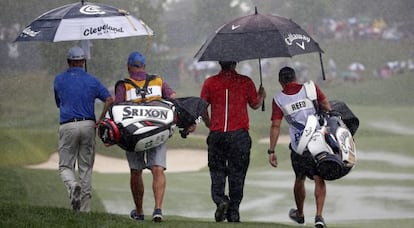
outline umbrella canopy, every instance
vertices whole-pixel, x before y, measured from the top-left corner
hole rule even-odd
[[[15,41],[47,41],[52,42],[82,40],[103,39],[112,39],[124,37],[148,35],[153,35],[153,31],[141,20],[132,16],[126,11],[108,5],[81,1],[81,2],[65,5],[47,12],[37,18],[26,27],[18,36]]]
[[[218,29],[202,46],[195,56],[200,61],[239,61],[244,60],[277,57],[290,57],[297,55],[315,52],[323,52],[317,43],[297,24],[291,20],[280,16],[259,14],[256,9],[255,14],[250,15],[238,18],[229,22]]]
[[[297,55],[315,52],[319,52],[323,78],[325,80],[325,74],[323,68],[322,55],[323,51],[317,42],[310,37],[308,33],[297,24],[290,19],[274,15],[267,15],[259,14],[256,7],[254,14],[238,18],[227,23],[222,26],[204,43],[195,56],[200,61],[239,61],[253,59],[259,59],[260,81],[260,86],[262,86],[262,78],[260,58],[285,57],[291,57]],[[264,101],[261,109],[264,111]]]

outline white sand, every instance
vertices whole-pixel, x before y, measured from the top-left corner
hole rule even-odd
[[[167,153],[167,168],[166,172],[180,172],[197,171],[207,166],[207,150],[181,149],[169,149]],[[129,173],[129,169],[128,164],[126,158],[124,159],[114,158],[106,156],[100,154],[96,154],[94,167],[94,171],[101,173]],[[58,169],[58,153],[53,153],[50,158],[46,162],[39,164],[27,166],[28,168],[39,169]],[[281,135],[279,138],[278,143],[284,144],[288,144],[290,140],[288,135]],[[259,143],[264,144],[269,144],[269,139],[267,138],[259,139]]]
[[[196,171],[201,169],[207,165],[207,151],[201,150],[179,149],[170,149],[167,153],[167,168],[166,172],[175,172]],[[94,171],[101,173],[129,173],[129,169],[128,164],[126,158],[124,159],[114,158],[97,154],[96,154],[94,167]],[[27,166],[28,168],[39,169],[58,169],[58,153],[53,153],[49,159],[49,160],[43,163],[34,165]]]
[[[289,144],[290,142],[290,136],[288,135],[280,135],[278,139],[277,145],[278,144]],[[265,144],[269,145],[269,138],[263,138],[259,140],[260,145],[261,144]]]

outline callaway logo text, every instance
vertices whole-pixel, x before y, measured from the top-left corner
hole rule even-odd
[[[310,38],[307,36],[300,34],[290,34],[292,33],[288,34],[287,38],[285,38],[285,41],[287,45],[292,45],[294,41],[299,40],[301,40],[301,42],[295,42],[296,44],[297,45],[304,50],[305,48],[304,42],[310,43]]]

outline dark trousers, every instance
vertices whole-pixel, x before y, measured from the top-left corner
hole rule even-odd
[[[225,200],[229,200],[229,208],[228,213],[234,212],[238,215],[239,206],[243,197],[244,183],[250,160],[251,139],[247,130],[239,130],[238,131],[228,132],[210,132],[210,133],[207,139],[208,149],[208,163],[211,179],[211,193],[213,201],[218,205]],[[229,193],[227,197],[225,193],[226,179],[228,179],[228,183]]]

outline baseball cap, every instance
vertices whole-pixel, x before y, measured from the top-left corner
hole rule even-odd
[[[144,66],[145,64],[145,57],[139,52],[133,52],[129,55],[128,60],[128,65],[134,66],[139,68]]]
[[[86,58],[86,56],[84,52],[80,47],[75,46],[71,48],[70,48],[67,54],[67,59],[70,60],[82,60]]]

